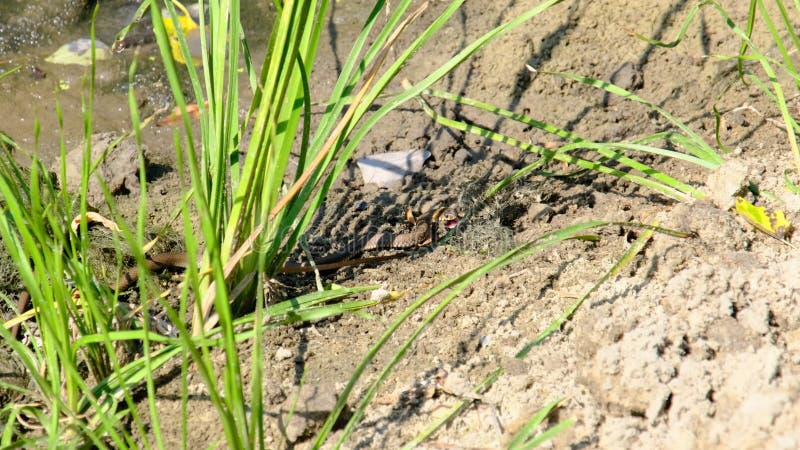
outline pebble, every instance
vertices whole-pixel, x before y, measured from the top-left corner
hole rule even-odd
[[[287,348],[281,347],[275,352],[274,359],[277,361],[282,361],[290,358],[293,356],[293,352]]]
[[[738,192],[742,190],[746,182],[748,174],[748,167],[738,160],[732,159],[727,161],[716,170],[709,175],[706,181],[707,191],[710,200],[718,207],[724,210],[732,208],[735,203],[735,197]]]
[[[453,156],[454,162],[459,165],[466,165],[467,162],[471,160],[470,154],[463,148],[458,149]]]
[[[611,74],[610,81],[614,84],[626,90],[633,90],[641,88],[643,85],[643,79],[640,71],[633,62],[628,61],[624,63]]]

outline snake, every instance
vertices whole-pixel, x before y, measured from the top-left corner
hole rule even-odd
[[[440,238],[440,231],[453,229],[459,224],[460,214],[452,207],[439,207],[418,218],[414,216],[410,208],[406,207],[405,211],[406,219],[412,226],[411,231],[397,234],[390,232],[384,232],[356,239],[342,250],[316,260],[313,266],[309,263],[297,264],[286,264],[277,273],[286,274],[308,273],[316,270],[327,271],[368,262],[375,262],[400,256],[394,255],[362,259],[350,259],[356,255],[369,251],[386,250],[406,250],[436,244]],[[162,252],[146,256],[145,265],[150,272],[157,272],[169,269],[186,269],[191,262],[187,252]],[[128,290],[138,282],[140,272],[139,267],[132,267],[121,276],[116,285],[115,291],[120,292]],[[23,291],[17,303],[17,309],[20,314],[27,308],[30,298],[28,291]],[[19,325],[15,325],[11,330],[12,336],[18,337]]]
[[[415,217],[409,208],[406,208],[406,220],[413,226],[411,231],[397,234],[390,232],[384,232],[366,237],[358,238],[349,244],[342,250],[316,260],[313,266],[307,263],[301,264],[288,264],[279,269],[278,273],[285,274],[292,274],[312,272],[315,265],[318,270],[324,271],[336,269],[349,265],[357,265],[366,260],[354,260],[349,258],[364,252],[382,250],[406,250],[425,246],[437,242],[439,238],[439,232],[455,228],[459,224],[460,214],[452,207],[440,207],[419,218]],[[168,269],[186,269],[189,264],[189,256],[184,252],[165,252],[148,256],[146,260],[147,269],[152,272],[156,272]],[[127,290],[138,281],[139,273],[138,267],[134,267],[125,272],[116,286],[117,290],[121,292]],[[366,261],[377,261],[381,258],[374,258]]]

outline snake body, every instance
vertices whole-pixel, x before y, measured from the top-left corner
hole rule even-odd
[[[452,207],[440,207],[419,218],[415,218],[411,211],[406,209],[406,219],[414,226],[410,232],[396,234],[389,232],[383,232],[372,236],[359,238],[347,245],[344,249],[321,258],[314,260],[318,270],[332,270],[366,261],[349,259],[366,251],[387,250],[406,250],[431,244],[439,240],[439,229],[446,230],[455,227],[458,223],[459,215]],[[167,252],[150,255],[145,263],[150,271],[155,272],[170,268],[186,268],[189,262],[187,254],[183,252]],[[138,268],[134,267],[128,270],[122,277],[117,286],[117,290],[122,291],[129,289],[137,282],[139,274]],[[314,270],[312,264],[305,263],[301,264],[288,264],[280,269],[278,273],[289,274],[310,272]]]
[[[459,217],[454,208],[440,207],[419,218],[415,218],[409,209],[406,209],[406,220],[414,227],[409,232],[397,234],[389,232],[383,232],[370,236],[366,236],[355,240],[342,250],[316,260],[316,265],[324,265],[344,261],[353,256],[367,251],[386,250],[405,250],[435,243],[439,238],[439,231],[453,228],[458,222]],[[283,269],[298,267],[296,266],[288,266]],[[299,267],[310,267],[305,264]]]
[[[406,208],[406,219],[414,226],[410,232],[397,234],[385,232],[355,240],[342,250],[316,260],[314,265],[321,271],[332,270],[347,266],[393,258],[399,255],[361,259],[349,259],[354,256],[367,251],[384,250],[406,250],[435,243],[440,239],[439,231],[454,228],[458,223],[459,215],[453,208],[440,207],[420,218],[416,217]],[[147,256],[145,263],[149,272],[158,272],[166,269],[187,268],[189,264],[188,254],[184,252],[163,252]],[[120,292],[130,289],[139,281],[139,267],[132,267],[125,272],[117,283],[115,290]],[[280,268],[279,273],[287,274],[306,273],[315,270],[311,264],[290,264]],[[26,290],[20,297],[17,305],[20,313],[26,308],[29,301],[29,296]],[[12,329],[12,335],[18,336],[18,325]]]

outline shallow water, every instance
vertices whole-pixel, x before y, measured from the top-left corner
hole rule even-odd
[[[86,0],[39,0],[33,1],[1,0],[0,5],[0,74],[19,66],[19,71],[0,80],[0,95],[5,100],[0,103],[0,130],[13,138],[25,150],[38,152],[44,160],[58,156],[62,135],[67,152],[80,142],[83,135],[83,105],[87,100],[85,85],[89,70],[86,66],[50,64],[44,60],[62,45],[78,39],[90,37],[92,8]],[[134,30],[136,44],[96,65],[96,85],[93,109],[93,130],[125,132],[131,129],[128,92],[133,87],[142,118],[161,109],[174,107],[156,46],[148,29],[149,19],[145,17],[140,28]],[[128,24],[139,6],[139,2],[128,0],[105,0],[100,3],[95,27],[97,40],[111,46],[117,33]],[[263,55],[269,35],[273,10],[269,2],[245,1],[242,5],[243,26],[253,55]],[[171,141],[171,130],[151,128],[144,133],[145,143],[158,146]],[[129,71],[134,55],[138,51],[136,75],[129,81]],[[57,105],[62,109],[63,127],[59,125]],[[37,121],[40,128],[38,135],[35,131]],[[191,92],[187,85],[183,92]]]

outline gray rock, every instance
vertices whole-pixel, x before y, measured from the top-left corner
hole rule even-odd
[[[463,148],[458,149],[453,156],[455,162],[459,165],[464,165],[470,161],[471,157],[468,151]]]
[[[6,5],[6,11],[15,11],[15,14],[6,14],[0,15],[0,54],[18,51],[24,47],[37,45],[50,39],[83,18],[89,10],[87,0],[54,0],[43,2],[33,2],[25,0],[5,0],[4,4],[10,1],[11,5]]]
[[[336,404],[338,395],[335,386],[330,383],[317,384],[303,384],[298,398],[296,393],[289,395],[281,409],[284,429],[289,442],[297,443],[311,436],[321,427]],[[352,414],[346,406],[339,420],[345,420]],[[297,400],[296,408],[290,418],[289,413],[295,400]]]
[[[632,62],[629,61],[624,63],[613,72],[610,77],[610,81],[614,84],[629,91],[639,89],[643,86],[643,79],[640,68],[639,68]]]
[[[118,135],[112,132],[92,134],[91,156],[93,164],[105,156],[90,179],[88,188],[87,201],[92,207],[102,204],[105,200],[98,176],[103,180],[111,194],[127,193],[136,194],[140,191],[139,178],[139,151],[135,141],[131,138],[124,139],[117,143]],[[66,155],[66,180],[62,183],[70,192],[76,192],[80,190],[81,170],[85,144],[81,144]],[[147,165],[146,148],[142,147],[142,155]],[[59,168],[55,165],[53,169],[56,173],[60,173]]]
[[[709,199],[718,207],[725,211],[735,206],[735,197],[745,186],[748,174],[748,167],[740,161],[735,159],[730,159],[709,175],[706,182]]]

